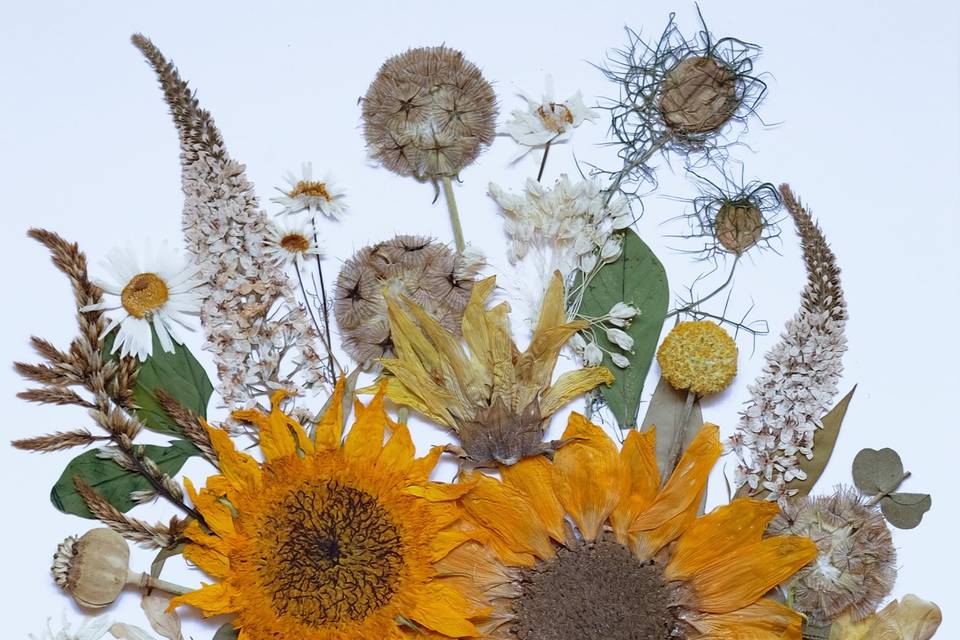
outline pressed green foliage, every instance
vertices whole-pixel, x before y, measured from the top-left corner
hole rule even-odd
[[[674,443],[680,435],[680,426],[688,411],[686,406],[687,392],[676,390],[661,376],[640,426],[642,431],[648,431],[652,426],[656,426],[656,458],[662,477],[668,464],[673,464],[668,459]],[[703,419],[699,400],[694,400],[683,436],[682,450],[686,449],[703,425]]]
[[[126,512],[136,504],[130,497],[131,492],[152,489],[150,482],[141,475],[125,469],[114,461],[98,457],[98,450],[90,450],[74,458],[68,465],[51,491],[51,500],[56,508],[63,512],[87,518],[93,518],[75,487],[74,478],[78,477],[112,505],[122,512]],[[163,472],[171,476],[177,473],[189,457],[199,453],[195,446],[187,441],[175,440],[168,446],[144,445],[144,454],[158,465]]]
[[[153,335],[153,353],[140,366],[132,401],[137,405],[136,415],[149,430],[169,435],[182,436],[181,430],[163,410],[155,394],[156,388],[161,388],[186,408],[200,416],[206,417],[207,406],[213,387],[204,369],[184,345],[177,344],[173,353],[165,353],[154,330]],[[116,334],[115,331],[106,338],[104,346],[104,358],[117,357],[110,354]]]
[[[805,456],[798,456],[798,467],[806,473],[806,479],[795,479],[785,485],[790,489],[796,489],[800,496],[809,495],[816,483],[823,473],[836,445],[842,423],[844,419],[850,402],[856,390],[856,385],[821,419],[822,427],[814,432],[813,458],[808,460]]]
[[[182,554],[185,547],[185,543],[180,543],[172,547],[161,549],[151,564],[150,575],[155,578],[159,578],[166,561],[170,558]]]
[[[669,302],[669,289],[664,267],[652,251],[634,231],[627,229],[624,235],[622,255],[615,261],[600,268],[584,290],[580,313],[585,316],[597,317],[606,315],[617,302],[627,302],[642,311],[625,330],[634,340],[633,354],[626,354],[631,365],[623,370],[613,364],[609,355],[605,354],[603,364],[616,376],[613,385],[599,387],[599,391],[621,428],[631,428],[636,426],[643,385],[654,356]],[[619,348],[608,341],[603,331],[596,331],[598,345],[605,350],[619,352]]]

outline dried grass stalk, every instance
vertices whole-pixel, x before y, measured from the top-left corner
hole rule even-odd
[[[88,508],[95,517],[125,538],[146,548],[167,548],[175,545],[180,532],[172,530],[170,526],[159,524],[152,525],[138,519],[128,517],[114,507],[91,487],[78,478],[74,478],[75,487]]]

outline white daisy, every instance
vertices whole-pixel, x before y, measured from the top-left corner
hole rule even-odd
[[[321,251],[314,239],[314,234],[308,227],[301,225],[286,227],[275,225],[270,225],[267,230],[267,236],[264,242],[266,255],[280,265],[284,266],[298,263],[298,259],[303,259],[315,255],[321,255]]]
[[[312,167],[312,163],[303,163],[301,170],[302,177],[297,177],[293,172],[286,174],[285,179],[289,185],[288,189],[276,188],[282,195],[271,200],[285,208],[278,215],[293,214],[306,210],[313,216],[318,211],[328,217],[339,220],[348,208],[345,202],[345,191],[337,188],[328,173],[322,180],[314,180]]]
[[[585,121],[591,121],[597,117],[597,113],[585,105],[580,91],[562,102],[555,102],[552,77],[547,76],[545,94],[539,102],[521,93],[519,94],[527,103],[528,107],[526,111],[519,109],[512,111],[510,120],[505,123],[505,130],[520,144],[533,147],[559,142],[569,138],[573,130]]]
[[[152,354],[154,330],[164,351],[170,353],[175,351],[174,342],[182,343],[174,330],[174,322],[190,329],[189,316],[199,313],[199,296],[195,289],[201,284],[196,278],[198,270],[186,264],[177,252],[170,249],[164,244],[156,251],[146,248],[141,260],[132,249],[111,251],[105,265],[113,277],[113,281],[93,280],[104,292],[104,301],[82,308],[81,311],[105,311],[110,320],[103,332],[104,336],[119,327],[112,351],[120,351],[121,356],[135,356],[142,361]]]

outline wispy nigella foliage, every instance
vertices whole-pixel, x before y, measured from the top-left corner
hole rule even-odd
[[[647,41],[627,26],[627,45],[611,52],[602,70],[609,80],[618,86],[619,96],[604,107],[610,111],[612,144],[620,146],[621,168],[600,172],[610,177],[612,191],[635,193],[646,183],[655,182],[653,171],[648,162],[658,152],[676,151],[689,163],[695,165],[723,155],[723,149],[737,137],[728,132],[732,124],[745,124],[767,92],[765,83],[754,74],[754,63],[761,50],[758,46],[732,37],[715,39],[700,15],[702,29],[690,39],[681,33],[671,13],[668,25],[656,41]]]
[[[210,114],[202,108],[175,68],[149,40],[138,34],[132,39],[156,72],[180,136],[183,191],[185,195],[183,222],[186,244],[207,286],[203,291],[201,319],[218,369],[221,396],[228,407],[251,404],[277,387],[314,386],[325,381],[324,358],[319,334],[296,299],[286,273],[267,252],[269,224],[241,164],[231,158]]]
[[[807,284],[801,295],[801,309],[787,324],[780,340],[766,355],[763,373],[750,388],[751,397],[731,444],[740,459],[736,477],[737,486],[746,485],[754,496],[767,490],[769,499],[775,500],[797,493],[786,483],[806,477],[798,462],[801,456],[812,458],[815,432],[821,425],[820,420],[831,408],[842,371],[842,356],[846,349],[845,325],[848,316],[835,257],[818,226],[787,186],[780,187],[785,206],[793,219],[800,237],[808,276]]]

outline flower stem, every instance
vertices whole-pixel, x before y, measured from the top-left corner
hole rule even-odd
[[[894,493],[905,480],[909,478],[912,474],[909,471],[904,473],[898,481],[896,481],[895,485],[888,490],[882,491],[865,504],[868,507],[872,507],[879,503],[884,498]]]
[[[551,146],[551,141],[547,141],[545,145],[543,154],[538,173],[537,178],[537,182],[540,182],[544,172],[547,160]]]
[[[157,589],[173,595],[183,595],[196,590],[156,578],[147,573],[139,573],[132,571],[128,571],[127,584],[143,589]]]
[[[688,427],[698,395],[688,390],[680,422],[675,427],[674,435],[663,476],[662,482],[665,484],[676,468],[682,455],[684,446],[686,439]]]
[[[452,186],[452,182],[449,176],[443,176],[442,181],[444,193],[449,213],[454,236],[455,244],[457,251],[462,253],[465,248],[465,244],[456,201]]]

